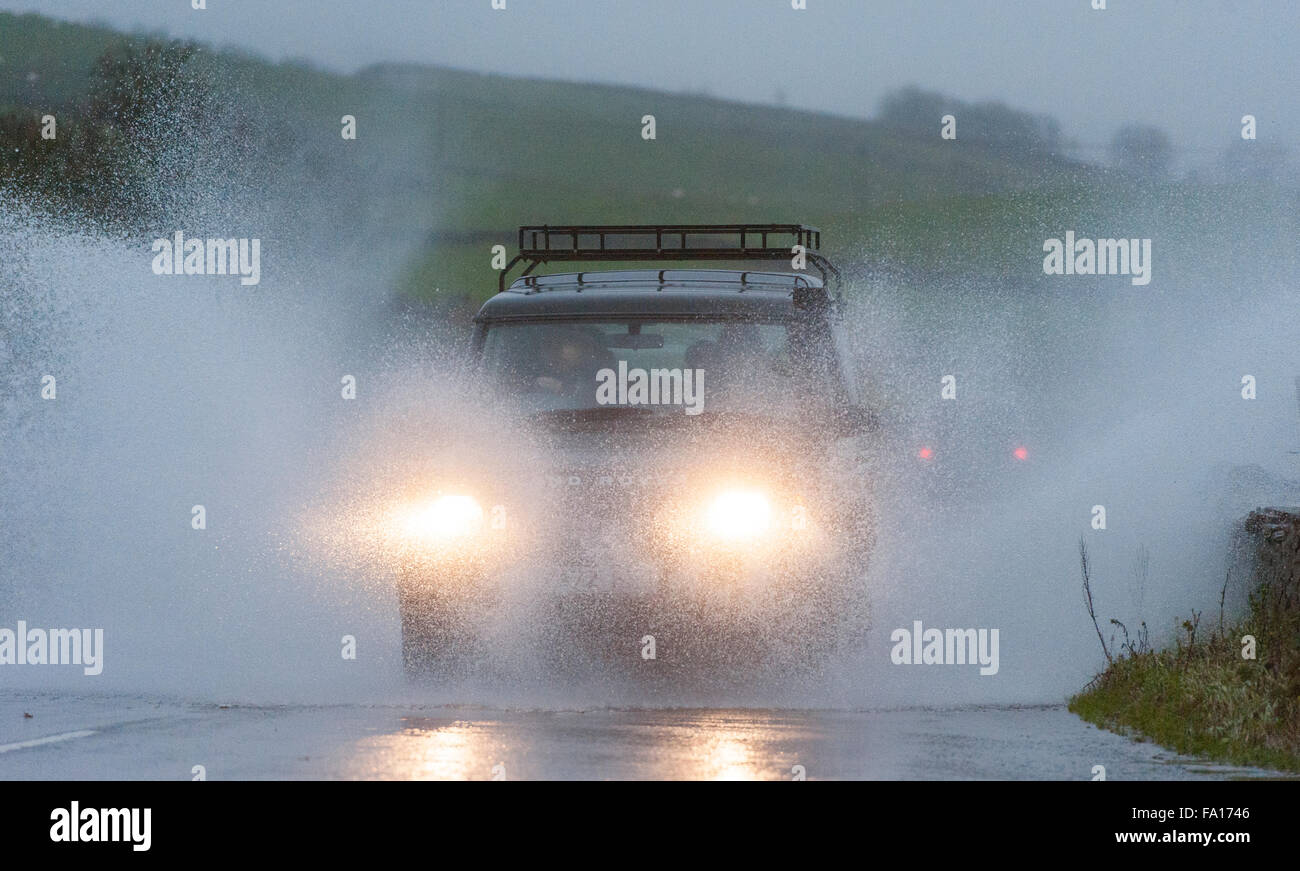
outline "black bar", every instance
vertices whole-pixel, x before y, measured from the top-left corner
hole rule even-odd
[[[843,833],[830,822],[863,810],[858,821],[866,833],[857,848],[866,856],[892,856],[903,846],[921,847],[928,868],[935,858],[957,856],[973,866],[1033,858],[1039,865],[1055,857],[1133,854],[1177,867],[1199,854],[1226,868],[1250,851],[1279,858],[1294,851],[1294,784],[1235,782],[1131,783],[922,783],[918,782],[820,783],[759,786],[506,785],[495,783],[465,785],[357,783],[131,782],[6,783],[3,830],[6,855],[14,868],[46,868],[29,860],[42,854],[73,861],[146,855],[191,858],[196,852],[223,857],[290,855],[296,863],[363,851],[373,860],[400,850],[421,849],[432,862],[481,841],[497,825],[517,841],[532,843],[570,831],[576,816],[589,828],[636,829],[625,808],[643,801],[669,801],[659,789],[726,791],[729,806],[754,834],[787,826],[814,839],[834,839]],[[76,801],[78,815],[89,809],[129,809],[150,809],[149,851],[133,851],[130,838],[103,843],[54,839],[54,821]],[[676,855],[702,848],[692,837],[728,848],[762,835],[729,835],[721,821],[713,826],[685,825],[672,833]],[[1204,845],[1177,838],[1192,832],[1210,837]],[[1154,834],[1147,844],[1133,835]]]

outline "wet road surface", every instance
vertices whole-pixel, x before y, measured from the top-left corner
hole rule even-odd
[[[202,766],[207,779],[794,779],[801,769],[807,779],[1091,779],[1094,765],[1105,765],[1107,780],[1219,779],[1270,776],[1269,772],[1207,764],[1089,726],[1060,706],[941,708],[853,711],[730,710],[689,709],[507,710],[473,707],[404,705],[228,706],[131,696],[69,696],[20,692],[0,701],[0,779],[194,779],[194,766]]]

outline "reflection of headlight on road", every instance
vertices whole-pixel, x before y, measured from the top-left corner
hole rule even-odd
[[[721,492],[708,506],[705,515],[705,525],[709,532],[718,537],[732,540],[756,537],[766,533],[772,526],[772,509],[768,498],[761,492],[753,490],[733,490]]]
[[[445,540],[459,538],[475,533],[482,527],[483,511],[478,502],[468,495],[448,494],[439,497],[430,503],[415,507],[403,519],[403,530],[409,538],[429,540]]]

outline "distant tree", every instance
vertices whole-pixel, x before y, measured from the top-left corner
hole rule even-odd
[[[883,98],[878,115],[878,120],[889,126],[913,130],[937,129],[940,117],[963,104],[938,93],[923,91],[915,86],[909,86],[889,93]]]
[[[1289,157],[1287,147],[1277,144],[1240,140],[1233,143],[1223,150],[1220,160],[1220,167],[1225,176],[1237,180],[1269,181],[1284,177],[1287,172]]]
[[[1110,157],[1112,166],[1130,174],[1151,179],[1165,178],[1169,173],[1173,157],[1173,149],[1170,138],[1162,129],[1148,125],[1132,123],[1123,126],[1117,131],[1110,144]]]
[[[1059,124],[1053,117],[1018,110],[999,102],[968,103],[936,92],[924,91],[914,85],[887,94],[882,101],[877,119],[885,125],[918,133],[937,133],[942,115],[953,114],[957,119],[958,139],[979,143],[1013,156],[1062,156],[1065,146]]]
[[[57,210],[68,209],[107,224],[137,223],[163,206],[171,183],[183,178],[192,159],[185,143],[200,142],[211,151],[224,132],[216,120],[222,107],[200,73],[190,64],[197,51],[193,45],[152,41],[118,43],[96,59],[83,95],[58,112],[57,138],[47,141],[40,138],[37,108],[18,109],[0,116],[0,184],[7,184],[32,203]]]
[[[187,66],[197,50],[193,45],[150,41],[139,47],[129,44],[105,52],[96,62],[85,113],[91,121],[112,126],[134,136],[147,136],[146,128],[158,117],[167,117],[173,110],[187,110],[187,114],[194,114],[196,93],[205,90]]]
[[[964,111],[967,117],[966,129],[973,132],[979,140],[1013,154],[1033,155],[1060,154],[1062,147],[1062,139],[1059,122],[1049,116],[1030,113],[1014,109],[1000,102],[985,102],[966,107]]]

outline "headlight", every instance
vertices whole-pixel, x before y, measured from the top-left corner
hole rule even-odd
[[[720,493],[708,507],[705,514],[705,525],[709,532],[718,537],[732,540],[756,537],[766,533],[772,526],[772,510],[770,502],[763,492],[752,490],[731,490]]]
[[[477,532],[481,529],[483,521],[483,511],[478,502],[468,495],[448,494],[439,497],[430,503],[415,508],[405,517],[404,530],[408,537],[429,540],[445,540],[463,537]]]

